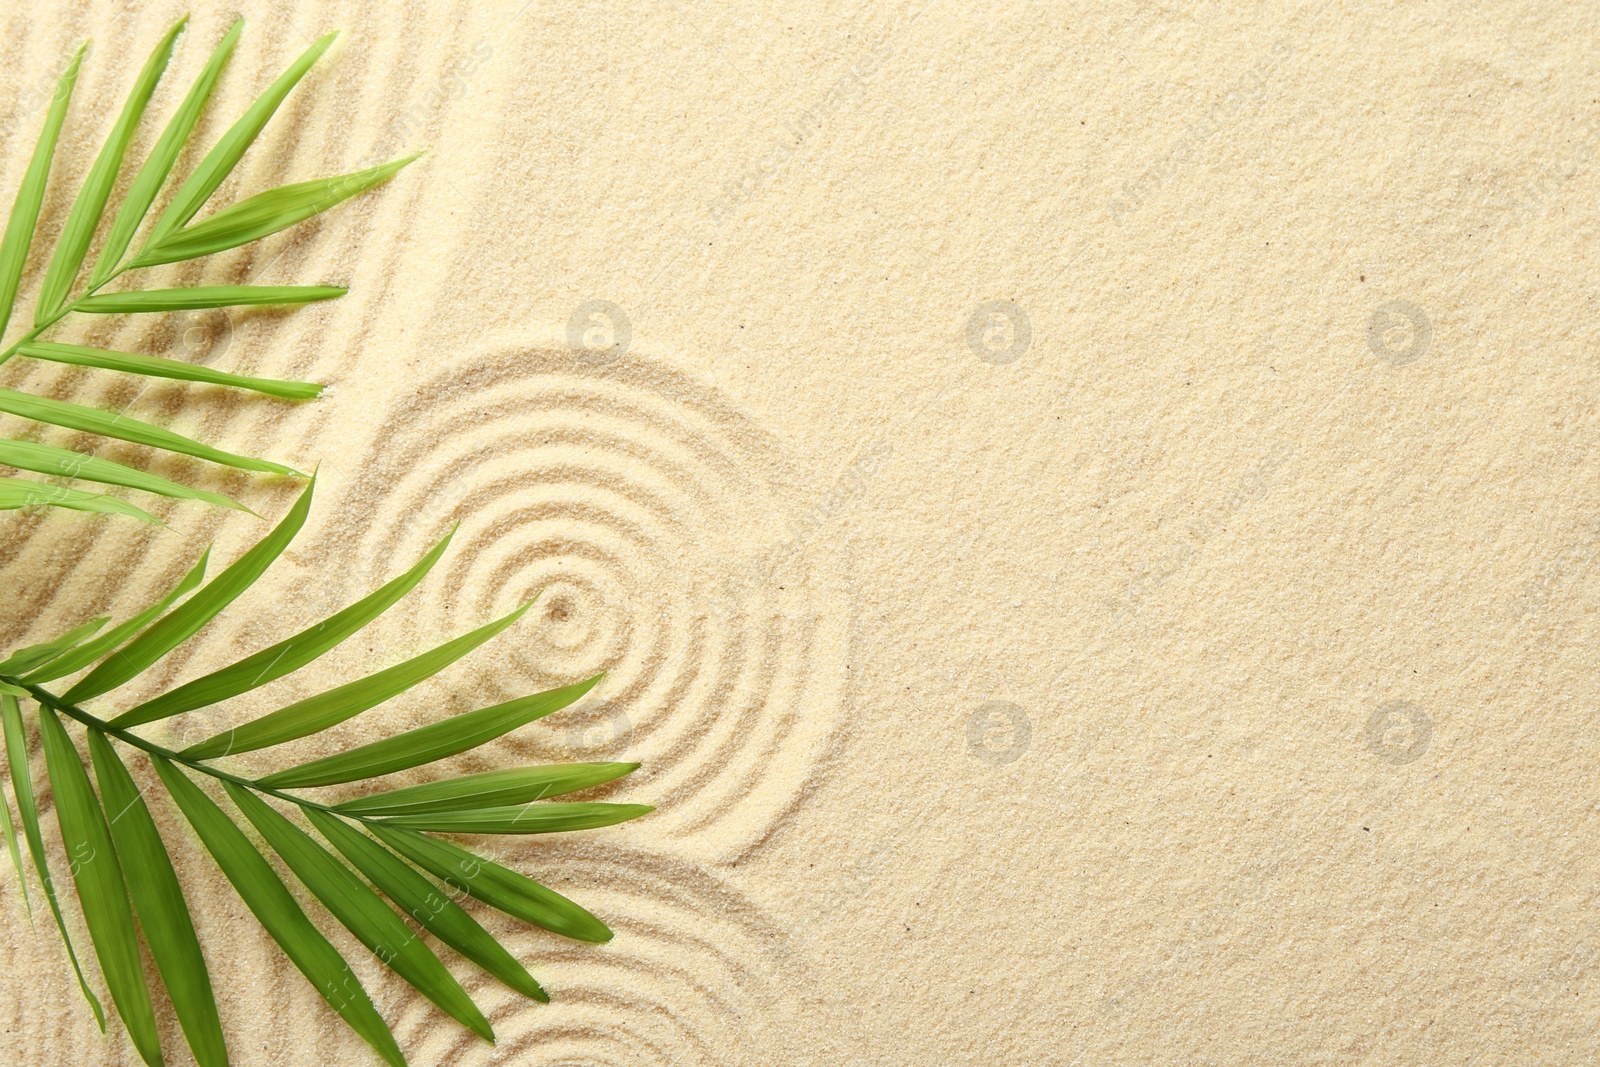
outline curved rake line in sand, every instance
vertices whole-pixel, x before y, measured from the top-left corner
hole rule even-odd
[[[486,1011],[497,1026],[499,1044],[493,1053],[460,1039],[459,1033],[431,1027],[423,1012],[407,1012],[396,1023],[396,1031],[432,1063],[448,1067],[493,1060],[548,1067],[564,1064],[769,1064],[783,1037],[796,1038],[821,987],[788,930],[719,875],[680,859],[637,848],[608,849],[605,855],[590,855],[566,842],[556,848],[564,875],[591,887],[607,910],[629,916],[620,938],[600,954],[559,946],[548,962],[559,976],[549,1011],[521,1012],[504,996],[486,1001]],[[482,979],[469,979],[467,986],[476,995]]]
[[[564,353],[511,344],[434,375],[393,406],[354,468],[360,472],[350,496],[371,503],[360,524],[368,536],[345,549],[352,562],[404,557],[435,530],[460,520],[459,541],[469,549],[452,558],[425,617],[500,610],[503,599],[545,589],[534,628],[505,665],[521,684],[540,685],[577,673],[606,669],[605,697],[627,711],[632,744],[603,758],[648,758],[651,790],[665,805],[652,821],[656,834],[709,859],[735,859],[762,841],[791,809],[836,745],[847,680],[844,601],[822,545],[770,579],[753,578],[746,545],[779,542],[786,518],[804,510],[776,443],[702,385],[659,366],[633,362],[594,367]],[[560,606],[567,617],[554,621],[545,612]],[[558,643],[569,629],[583,637]]]

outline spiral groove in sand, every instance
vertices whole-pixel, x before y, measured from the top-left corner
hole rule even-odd
[[[457,1025],[441,1025],[441,1014],[421,998],[411,998],[392,1022],[397,1037],[415,1061],[446,1065],[511,1064],[550,1067],[737,1065],[771,1063],[794,1043],[815,987],[786,933],[734,889],[694,865],[642,852],[620,852],[614,848],[548,850],[528,847],[506,856],[512,865],[538,875],[541,866],[560,873],[558,882],[614,925],[616,940],[601,946],[575,944],[537,930],[490,924],[515,955],[526,963],[551,994],[550,1005],[532,1004],[476,969],[455,971],[495,1027],[497,1042],[491,1047]]]
[[[657,804],[652,833],[727,859],[760,840],[795,799],[829,744],[843,698],[845,644],[838,575],[820,552],[771,554],[785,540],[784,518],[799,511],[776,447],[743,417],[692,381],[637,362],[596,369],[561,352],[511,348],[437,375],[391,412],[353,477],[370,512],[367,538],[353,550],[371,586],[421,554],[457,520],[461,524],[446,558],[413,597],[409,610],[430,632],[457,632],[539,594],[535,608],[488,653],[499,698],[580,679],[603,669],[608,677],[584,703],[511,739],[533,758],[627,758],[645,762],[630,789]]]

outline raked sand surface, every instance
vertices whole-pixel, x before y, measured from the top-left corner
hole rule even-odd
[[[296,311],[74,322],[57,337],[332,386],[302,405],[9,364],[0,383],[114,407],[221,445],[320,471],[311,521],[259,586],[149,677],[96,703],[111,710],[281,638],[399,572],[458,521],[450,555],[410,599],[325,661],[226,706],[149,728],[154,739],[196,737],[384,666],[543,594],[518,625],[431,684],[314,739],[233,759],[254,774],[605,669],[606,681],[580,705],[444,766],[455,772],[565,759],[639,759],[644,769],[598,795],[659,806],[624,828],[478,844],[591,908],[617,931],[607,946],[579,945],[476,909],[553,994],[541,1007],[448,957],[501,1036],[489,1047],[447,1019],[318,912],[416,1064],[1581,1065],[1600,1059],[1600,348],[1600,20],[1581,2],[1160,4],[346,2],[15,0],[0,16],[0,202],[10,204],[64,56],[92,37],[41,221],[50,240],[144,56],[184,9],[194,17],[132,152],[141,156],[235,13],[249,25],[199,133],[206,146],[316,34],[345,30],[214,201],[430,149],[383,189],[261,245],[160,273],[167,283],[343,284],[348,297]],[[169,530],[70,515],[0,515],[0,648],[143,604],[211,544],[228,561],[267,529],[248,515],[162,504]],[[154,803],[207,951],[236,1064],[376,1063],[260,929],[169,803]],[[28,1065],[138,1062],[119,1024],[99,1037],[43,911],[29,925],[9,866],[0,879],[0,1062]],[[276,519],[296,488],[101,444],[100,452],[231,493]],[[189,1057],[166,1004],[158,1012],[174,1062]]]

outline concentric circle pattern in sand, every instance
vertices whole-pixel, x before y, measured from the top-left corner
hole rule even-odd
[[[612,925],[618,936],[605,946],[578,944],[516,923],[484,921],[544,984],[552,999],[548,1006],[530,1003],[478,969],[454,969],[497,1033],[492,1047],[416,996],[387,1017],[414,1064],[463,1065],[515,1064],[519,1067],[683,1067],[772,1063],[779,1050],[791,1048],[815,987],[787,934],[735,890],[693,865],[647,853],[585,848],[591,859],[564,848],[558,859],[541,847],[505,854],[512,866],[539,875],[540,857],[566,888]]]
[[[706,857],[732,858],[763,838],[799,795],[828,748],[843,700],[847,653],[841,575],[825,546],[788,541],[786,520],[802,510],[773,442],[704,387],[637,358],[598,368],[560,351],[508,348],[423,381],[391,411],[353,472],[367,535],[351,552],[370,587],[412,562],[457,521],[460,525],[448,554],[404,608],[426,633],[459,633],[536,596],[531,613],[483,652],[495,700],[578,680],[604,669],[607,678],[581,704],[517,735],[530,758],[639,760],[646,766],[630,780],[630,794],[659,806],[651,818],[652,841],[672,841]]]

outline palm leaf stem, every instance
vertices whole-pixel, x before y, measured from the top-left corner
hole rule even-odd
[[[93,295],[131,268],[126,266],[120,268],[103,280],[92,285],[75,299],[65,304],[57,311],[30,329],[11,345],[0,352],[0,364],[4,364],[15,355],[22,346],[35,340],[43,333],[67,315],[75,310],[82,301]]]
[[[157,755],[222,781],[229,782],[298,806],[318,809],[333,815],[365,822],[381,821],[374,818],[348,812],[263,785],[253,780],[227,772],[198,760],[184,756],[97,717],[77,706],[63,701],[41,686],[8,676],[0,676],[0,681],[25,689],[40,703],[79,722],[86,727],[118,739],[149,754]]]

